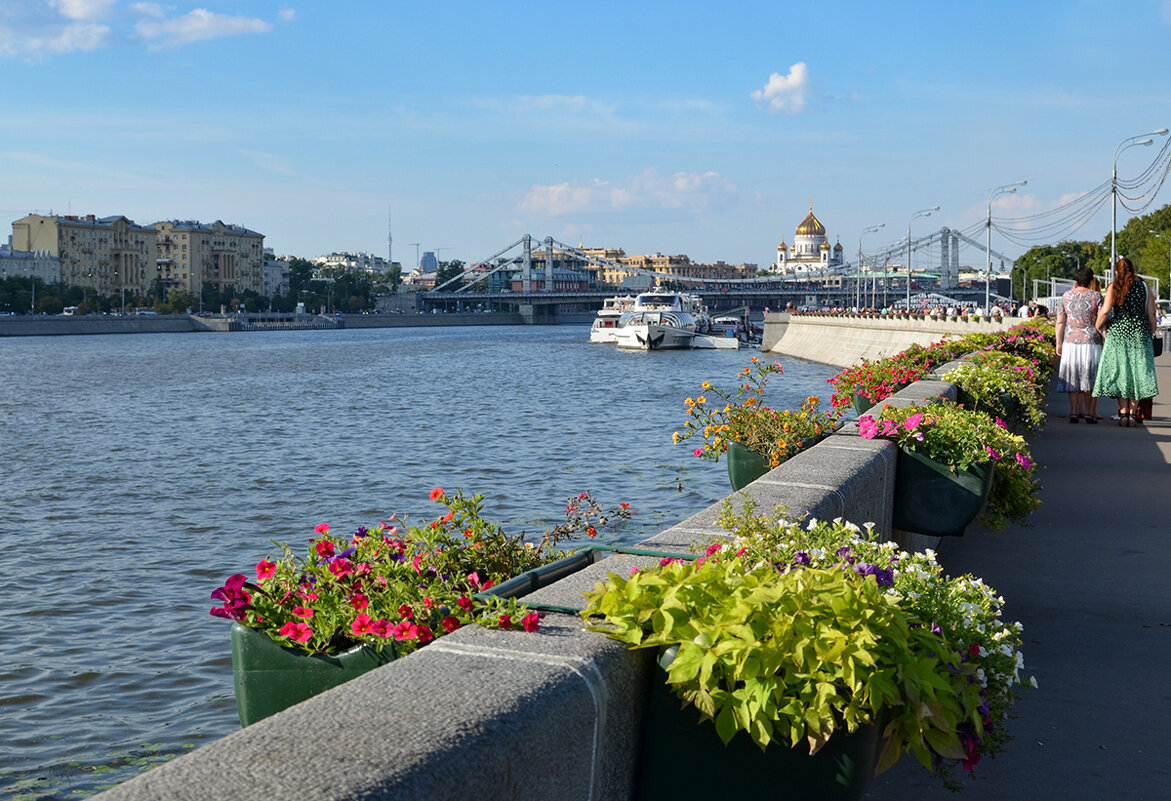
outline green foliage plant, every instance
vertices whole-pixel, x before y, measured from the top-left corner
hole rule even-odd
[[[879,539],[871,528],[840,521],[789,521],[782,510],[764,516],[747,499],[738,514],[726,503],[721,520],[728,535],[708,545],[704,557],[694,562],[665,559],[659,566],[599,583],[588,596],[587,625],[635,648],[677,648],[666,679],[677,696],[695,707],[725,743],[742,731],[763,750],[774,742],[815,752],[836,733],[885,721],[878,772],[893,766],[906,751],[953,788],[955,767],[970,771],[981,758],[999,753],[1010,739],[1005,724],[1021,680],[1020,625],[1002,621],[1003,599],[977,578],[946,578],[930,551],[913,555]]]

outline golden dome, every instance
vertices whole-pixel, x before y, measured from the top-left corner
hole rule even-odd
[[[830,249],[830,247],[827,242],[822,242],[820,246],[821,251],[826,251]]]
[[[783,239],[781,243],[778,247],[778,251],[786,251],[788,250],[788,246],[786,244]]]
[[[843,251],[843,248],[839,240],[835,245],[833,249],[835,252],[842,251]]]
[[[810,202],[810,210],[807,216],[796,229],[796,234],[800,236],[825,236],[826,231],[823,225],[817,220],[812,211],[812,202]]]

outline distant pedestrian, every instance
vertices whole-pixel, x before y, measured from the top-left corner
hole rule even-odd
[[[1058,377],[1058,390],[1068,393],[1070,402],[1069,423],[1076,423],[1080,420],[1093,424],[1097,423],[1097,416],[1092,407],[1091,397],[1102,351],[1102,338],[1095,326],[1102,300],[1100,295],[1089,288],[1094,273],[1089,266],[1081,266],[1075,273],[1075,287],[1063,295],[1056,318],[1056,353],[1059,358]]]
[[[1097,318],[1096,327],[1106,337],[1093,394],[1100,396],[1110,396],[1119,398],[1119,426],[1132,427],[1141,422],[1138,417],[1140,401],[1158,395],[1157,379],[1154,368],[1152,335],[1156,325],[1154,300],[1145,283],[1136,275],[1131,261],[1123,256],[1116,264],[1114,281],[1107,287],[1104,301]]]

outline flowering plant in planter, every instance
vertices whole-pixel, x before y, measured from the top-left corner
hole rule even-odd
[[[698,435],[704,442],[692,452],[698,457],[717,462],[725,453],[729,442],[737,442],[766,457],[774,467],[797,453],[808,440],[827,435],[835,430],[837,415],[820,410],[820,399],[814,396],[808,397],[797,410],[776,410],[764,405],[760,398],[771,374],[784,372],[778,362],[763,364],[758,357],[752,357],[753,366],[746,367],[737,375],[741,380],[735,394],[704,381],[702,390],[715,396],[711,399],[705,394],[686,399],[688,418],[684,424],[684,432],[674,432],[673,440],[676,444]]]
[[[858,422],[859,435],[868,439],[879,437],[891,439],[903,448],[919,452],[957,472],[975,465],[994,463],[994,476],[991,492],[980,522],[990,530],[1000,530],[1010,522],[1022,523],[1040,504],[1035,469],[1026,441],[1010,431],[1002,419],[995,419],[981,412],[968,410],[947,400],[925,406],[912,406],[904,408],[884,407],[878,415],[862,415]]]
[[[846,368],[827,381],[835,388],[831,400],[832,408],[841,415],[853,404],[856,395],[873,404],[888,398],[901,388],[921,378],[938,362],[925,349],[916,347],[896,355]]]
[[[335,535],[328,524],[318,525],[304,557],[298,556],[287,544],[276,542],[280,555],[257,563],[254,578],[236,573],[210,596],[222,603],[210,613],[262,631],[280,645],[313,654],[338,654],[363,643],[378,646],[393,644],[396,654],[406,654],[469,623],[498,628],[537,629],[539,616],[508,598],[473,599],[474,594],[506,579],[564,556],[556,545],[581,533],[593,537],[601,526],[631,516],[627,503],[605,513],[588,492],[568,501],[565,523],[552,530],[537,544],[526,542],[523,534],[511,535],[482,517],[482,496],[449,495],[436,488],[430,498],[448,508],[446,513],[426,523],[409,525],[395,516],[346,535]]]
[[[666,559],[656,568],[610,577],[589,593],[585,615],[605,618],[587,624],[635,648],[672,646],[678,649],[666,680],[677,696],[696,708],[726,744],[741,730],[764,751],[772,742],[817,752],[836,734],[880,724],[885,743],[876,768],[889,769],[907,750],[951,785],[950,767],[972,768],[982,757],[997,753],[1009,740],[1004,723],[1021,679],[1020,626],[1001,620],[1003,600],[976,578],[945,578],[931,553],[908,554],[849,523],[811,521],[806,525],[757,515],[749,502],[738,518],[726,504],[723,523],[733,535],[730,542],[713,542],[697,562]]]
[[[995,351],[978,354],[944,375],[943,379],[958,386],[966,408],[1009,421],[1016,431],[1038,431],[1044,424],[1044,385],[1038,382],[1038,372],[1026,359]]]

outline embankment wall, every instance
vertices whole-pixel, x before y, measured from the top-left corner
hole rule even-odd
[[[973,332],[1000,332],[1022,321],[1015,318],[982,318],[976,321],[953,318],[922,316],[901,317],[869,316],[856,314],[823,315],[791,313],[766,314],[762,351],[797,357],[832,365],[845,366],[857,363],[860,359],[873,360],[899,353],[913,344],[928,345],[945,338],[956,338]]]
[[[204,801],[212,797],[271,801],[353,801],[376,798],[437,800],[626,801],[632,797],[644,703],[650,683],[650,654],[633,652],[603,635],[585,630],[577,616],[549,613],[536,633],[463,628],[424,649],[154,769],[96,797],[104,801]],[[784,505],[791,517],[844,518],[860,524],[869,522],[907,547],[922,548],[934,542],[891,530],[896,448],[889,440],[865,440],[849,432],[832,435],[727,499],[737,509],[749,498],[763,511]],[[653,564],[657,558],[613,555],[528,597],[535,602],[580,609],[583,593],[611,572],[627,576],[632,566]],[[641,543],[639,547],[675,554],[719,535],[722,501]],[[921,380],[887,401],[900,406],[941,395],[956,397],[954,384]],[[686,768],[675,778],[686,782]]]

